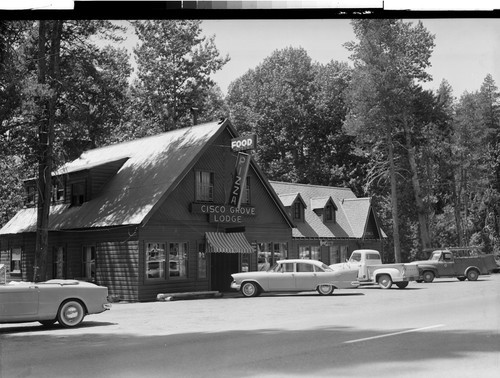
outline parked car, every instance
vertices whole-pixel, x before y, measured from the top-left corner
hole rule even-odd
[[[73,327],[79,325],[87,314],[97,314],[108,310],[112,307],[108,302],[108,289],[88,282],[73,280],[54,279],[39,283],[19,282],[13,282],[0,286],[0,323],[16,323],[37,321],[46,326],[52,325],[57,321],[62,327]]]
[[[483,254],[475,248],[469,247],[457,247],[433,251],[428,260],[420,261],[415,261],[411,263],[417,265],[420,272],[420,276],[419,281],[430,283],[436,278],[445,277],[455,277],[461,281],[467,280],[472,281],[476,281],[480,275],[487,275],[491,273],[498,267],[495,261],[494,255],[490,254]]]
[[[231,274],[233,281],[231,284],[231,289],[238,290],[246,297],[253,297],[258,295],[263,292],[296,292],[317,290],[320,295],[329,295],[333,293],[334,289],[356,288],[359,284],[356,279],[357,271],[350,271],[334,272],[325,264],[317,260],[295,259],[289,260],[279,260],[272,267],[266,271],[258,271],[238,273]]]
[[[419,277],[419,270],[415,265],[399,263],[389,264],[382,264],[380,253],[376,250],[369,249],[353,250],[349,260],[344,263],[330,264],[330,268],[335,271],[350,270],[356,270],[358,280],[360,285],[378,285],[383,289],[388,289],[392,287],[393,283],[400,289],[406,288],[410,281],[416,281]]]

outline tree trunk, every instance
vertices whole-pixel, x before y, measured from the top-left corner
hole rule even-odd
[[[392,138],[389,130],[388,133],[389,158],[390,166],[391,192],[392,211],[393,227],[394,256],[395,258],[395,263],[401,263],[401,251],[400,245],[399,224],[398,209],[397,194],[397,187],[395,167],[394,160],[394,154],[393,147]]]
[[[38,84],[42,86],[49,85],[51,91],[47,96],[44,89],[40,102],[39,136],[38,191],[37,214],[37,227],[35,251],[35,258],[33,282],[45,281],[47,277],[48,236],[50,206],[51,202],[52,180],[51,176],[53,159],[52,154],[57,95],[58,97],[59,77],[60,42],[62,31],[62,20],[51,21],[39,20]],[[46,40],[47,25],[51,25],[50,51],[47,68]]]
[[[411,178],[416,203],[418,220],[419,221],[420,235],[423,250],[431,248],[431,243],[427,219],[427,215],[422,196],[422,191],[420,185],[415,155],[415,148],[411,142],[411,138],[407,119],[406,116],[403,120],[403,124],[405,136],[406,148],[408,152],[408,158],[412,175]]]

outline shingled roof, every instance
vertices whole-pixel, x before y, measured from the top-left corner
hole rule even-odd
[[[305,222],[295,222],[296,228],[293,229],[293,237],[300,238],[355,238],[360,239],[364,237],[366,228],[373,210],[371,206],[371,199],[367,197],[359,198],[348,188],[344,188],[270,181],[272,186],[282,201],[285,207],[291,206],[290,198],[295,198],[299,193],[305,204],[311,204],[304,209]],[[336,213],[336,223],[323,222],[322,218],[315,213],[313,210],[321,208],[321,204],[326,205],[330,197],[337,208]],[[380,230],[381,235],[385,236],[382,230]]]
[[[88,169],[118,161],[118,170],[97,196],[79,206],[72,207],[68,204],[50,206],[49,230],[93,228],[138,224],[144,221],[176,186],[201,155],[225,128],[229,127],[232,133],[237,134],[227,120],[197,125],[131,141],[86,151],[77,159],[65,165],[52,174],[54,176]],[[36,231],[37,208],[26,208],[21,210],[0,230],[0,234],[9,234]]]

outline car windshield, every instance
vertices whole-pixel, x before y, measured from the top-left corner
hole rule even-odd
[[[322,263],[321,268],[326,272],[331,272],[334,270],[325,264],[323,263]]]
[[[441,255],[441,252],[439,251],[435,251],[435,253],[434,251],[429,259],[430,260],[434,261],[438,261]]]
[[[275,272],[280,271],[280,267],[281,265],[277,262],[266,271],[271,272]]]

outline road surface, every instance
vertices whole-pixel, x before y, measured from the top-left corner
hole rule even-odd
[[[411,283],[406,289],[382,290],[376,287],[336,291],[332,296],[324,297],[312,292],[286,295],[265,295],[255,298],[243,298],[239,294],[221,298],[149,303],[118,303],[105,313],[88,316],[79,328],[65,330],[57,325],[47,329],[36,323],[0,324],[0,377],[213,377],[459,377],[500,377],[500,273],[489,276],[482,276],[475,282],[439,278],[430,284]]]

